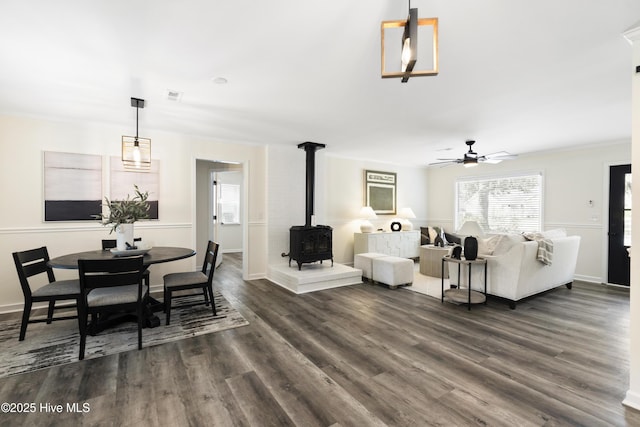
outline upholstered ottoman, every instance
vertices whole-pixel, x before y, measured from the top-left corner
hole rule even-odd
[[[383,257],[376,257],[372,259],[372,271],[373,281],[388,285],[391,289],[395,289],[401,285],[412,285],[414,274],[414,260],[391,256],[385,256]]]
[[[362,270],[362,277],[368,280],[371,280],[373,276],[372,273],[372,261],[374,258],[385,257],[388,255],[377,253],[361,253],[354,256],[354,268]]]

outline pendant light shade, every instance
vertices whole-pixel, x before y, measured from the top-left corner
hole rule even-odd
[[[151,140],[147,138],[140,138],[138,135],[138,127],[139,121],[138,112],[140,108],[144,108],[144,99],[131,98],[131,106],[136,108],[136,137],[126,136],[122,136],[122,161],[125,169],[139,171],[149,171],[151,168]]]
[[[400,78],[403,83],[407,82],[410,77],[425,76],[433,76],[438,74],[438,18],[419,18],[417,8],[411,8],[409,3],[409,12],[406,20],[383,21],[381,25],[381,78]],[[418,45],[418,37],[421,37],[421,50],[419,56]],[[420,66],[416,63],[421,55]]]

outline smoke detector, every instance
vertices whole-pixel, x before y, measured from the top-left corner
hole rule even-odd
[[[181,92],[167,89],[166,94],[166,98],[171,101],[175,101],[177,102],[181,101],[181,100],[183,93]]]

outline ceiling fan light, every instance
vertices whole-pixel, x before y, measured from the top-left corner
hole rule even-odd
[[[465,157],[463,164],[465,168],[474,167],[478,165],[478,163],[477,159],[473,158]]]

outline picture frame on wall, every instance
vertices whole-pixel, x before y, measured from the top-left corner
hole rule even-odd
[[[45,222],[56,221],[97,221],[93,215],[102,212],[102,157],[98,155],[44,151],[43,155],[44,199],[44,209],[43,216]]]
[[[396,173],[369,170],[365,170],[365,206],[370,206],[377,215],[396,215]]]

